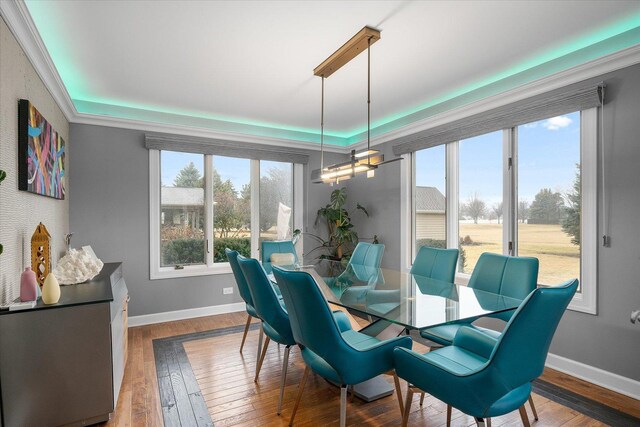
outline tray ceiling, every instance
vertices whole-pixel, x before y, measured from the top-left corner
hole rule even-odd
[[[320,80],[312,70],[366,24],[382,30],[381,40],[371,47],[372,73],[372,120],[376,135],[450,108],[495,94],[597,58],[640,42],[640,3],[636,1],[471,1],[467,2],[355,1],[192,1],[62,1],[50,2],[26,1],[28,10],[77,111],[81,113],[199,127],[231,132],[272,136],[304,141],[316,141],[319,128]],[[344,145],[359,141],[366,126],[366,56],[362,54],[326,81],[325,126],[333,144]]]

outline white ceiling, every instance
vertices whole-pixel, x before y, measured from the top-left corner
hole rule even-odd
[[[366,24],[382,30],[382,39],[372,47],[372,119],[376,121],[408,112],[471,85],[568,46],[639,11],[639,1],[423,1],[245,1],[71,1],[41,2],[27,1],[28,8],[72,99],[248,123],[315,131],[319,128],[320,81],[311,71]],[[361,55],[326,81],[326,132],[347,137],[366,126],[366,55]]]

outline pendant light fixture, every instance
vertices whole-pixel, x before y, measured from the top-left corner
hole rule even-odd
[[[373,177],[377,168],[381,165],[403,159],[399,157],[385,162],[384,155],[377,150],[371,149],[370,142],[371,127],[370,98],[371,87],[370,80],[370,46],[381,38],[380,31],[366,26],[354,36],[321,64],[314,69],[314,75],[321,77],[322,81],[321,98],[321,152],[320,169],[313,170],[311,178],[313,183],[328,183],[332,185],[351,178],[358,174],[366,173],[369,178]],[[366,49],[367,53],[367,149],[359,152],[352,150],[348,161],[328,166],[324,166],[324,80]]]

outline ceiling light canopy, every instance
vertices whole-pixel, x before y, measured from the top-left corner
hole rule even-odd
[[[371,87],[370,80],[370,46],[381,38],[380,31],[371,27],[365,26],[340,48],[314,69],[314,75],[321,77],[322,81],[321,100],[321,152],[320,169],[312,171],[312,183],[328,183],[332,185],[353,177],[358,174],[366,173],[368,178],[374,177],[376,169],[381,165],[401,159],[397,158],[384,162],[384,155],[370,147],[371,122],[370,105],[370,91]],[[324,80],[365,50],[367,54],[367,149],[359,152],[352,150],[349,161],[324,167]]]

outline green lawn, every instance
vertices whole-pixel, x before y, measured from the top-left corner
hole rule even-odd
[[[580,247],[571,243],[569,236],[563,232],[560,225],[519,224],[518,225],[519,255],[536,257],[540,260],[539,283],[550,284],[557,284],[570,278],[579,277],[580,271]],[[467,255],[465,273],[471,273],[481,253],[486,252],[502,253],[502,224],[465,224],[460,224],[459,233],[460,237],[470,236],[475,244],[463,246]]]

